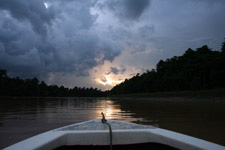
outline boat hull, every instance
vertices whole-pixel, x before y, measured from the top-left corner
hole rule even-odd
[[[51,150],[64,145],[109,145],[109,132],[106,125],[101,123],[101,120],[92,120],[89,121],[60,128],[49,131],[39,135],[35,136],[6,148],[3,150],[47,150]],[[154,127],[148,126],[139,125],[130,123],[126,123],[109,120],[108,122],[112,125],[113,132],[112,141],[113,145],[125,145],[129,144],[150,143],[158,143],[170,146],[179,149],[202,149],[225,150],[225,147],[220,145],[203,140],[171,131]]]

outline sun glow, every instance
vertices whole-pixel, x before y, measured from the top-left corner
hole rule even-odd
[[[121,80],[116,80],[111,78],[113,77],[106,76],[101,79],[96,79],[96,82],[103,85],[109,85],[114,86],[121,83],[123,81]]]

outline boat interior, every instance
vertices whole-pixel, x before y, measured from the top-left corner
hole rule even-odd
[[[169,150],[178,150],[178,149],[167,145],[156,143],[139,143],[141,144],[136,144],[120,145],[113,145],[112,148],[114,150],[152,150],[160,150],[164,149]],[[110,148],[110,146],[108,145],[98,145],[94,146],[82,145],[77,145],[75,146],[61,146],[54,149],[52,150],[109,150]]]

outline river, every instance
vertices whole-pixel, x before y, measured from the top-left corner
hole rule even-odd
[[[110,119],[141,124],[150,125],[182,133],[203,139],[223,145],[225,145],[225,100],[215,99],[204,100],[194,99],[172,98],[122,98],[118,99],[114,98],[0,98],[0,149],[40,133],[59,127],[92,119],[97,119],[101,118],[101,112],[106,113],[106,119]]]

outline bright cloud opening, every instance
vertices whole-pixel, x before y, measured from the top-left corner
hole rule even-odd
[[[45,2],[44,1],[44,5],[47,10],[51,5],[51,3]]]
[[[101,79],[96,79],[95,81],[100,84],[105,85],[109,85],[114,86],[121,83],[123,81],[121,80],[117,80],[110,78],[112,77],[106,76]]]

